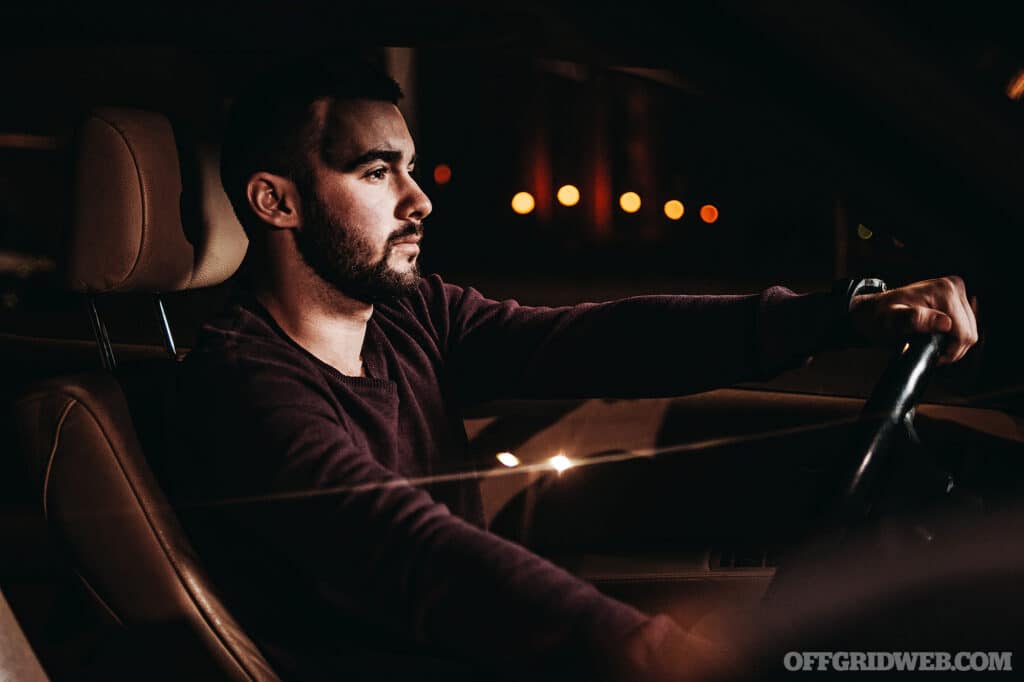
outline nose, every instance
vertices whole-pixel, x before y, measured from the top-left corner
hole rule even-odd
[[[407,186],[403,198],[398,207],[399,217],[404,220],[413,220],[419,222],[426,218],[432,212],[432,204],[429,198],[414,179],[410,176],[407,176]]]

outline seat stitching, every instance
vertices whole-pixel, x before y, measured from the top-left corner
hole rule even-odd
[[[124,478],[140,507],[154,536],[168,561],[191,599],[193,606],[227,652],[236,663],[251,680],[256,678],[232,648],[214,625],[199,603],[189,582],[185,579],[177,561],[172,556],[158,531],[149,511],[127,473],[120,457],[114,456]],[[82,406],[93,418],[106,439],[112,453],[118,452],[113,446],[104,426],[90,407],[83,402]]]
[[[135,149],[129,141],[128,136],[123,128],[110,120],[94,113],[96,119],[105,123],[118,133],[122,142],[128,151],[137,175],[139,190],[141,212],[142,216],[140,244],[130,271],[120,283],[121,284],[131,279],[138,268],[146,244],[147,220],[147,201],[142,170],[137,157]]]
[[[99,594],[89,581],[77,569],[73,569],[73,571],[91,595],[107,612],[116,622],[120,626],[124,626],[124,622],[107,602]]]
[[[42,502],[44,519],[49,522],[48,511],[48,487],[50,479],[52,467],[60,440],[60,435],[65,421],[71,410],[78,401],[74,398],[69,398],[63,409],[53,433],[53,439],[43,478]]]

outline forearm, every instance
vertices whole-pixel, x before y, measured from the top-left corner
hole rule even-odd
[[[375,488],[363,485],[360,492],[341,492],[306,505],[290,520],[280,515],[271,534],[287,555],[314,572],[319,593],[330,600],[340,616],[373,625],[377,629],[424,648],[479,662],[486,667],[534,676],[572,669],[596,680],[598,671],[590,669],[603,657],[624,647],[628,635],[649,620],[637,611],[600,593],[593,587],[521,547],[462,521],[434,502],[426,492],[394,482]]]
[[[536,309],[499,304],[466,338],[452,358],[453,371],[467,399],[579,397],[652,397],[678,395],[769,376],[800,364],[820,348],[837,343],[842,321],[834,300],[827,294],[798,295],[778,286],[757,294],[746,296],[650,296],[558,309]]]

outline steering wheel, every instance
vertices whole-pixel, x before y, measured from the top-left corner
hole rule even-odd
[[[863,407],[841,454],[845,467],[837,493],[820,522],[809,532],[812,537],[782,559],[762,600],[762,611],[758,616],[759,627],[743,634],[747,639],[740,649],[774,657],[766,660],[768,665],[778,665],[781,655],[776,647],[780,641],[789,641],[788,648],[826,622],[850,585],[859,580],[869,580],[877,559],[893,555],[887,551],[875,556],[876,537],[854,532],[862,530],[880,496],[881,484],[891,470],[898,445],[905,444],[907,431],[914,437],[912,424],[914,409],[922,397],[946,342],[945,334],[933,334],[913,337],[887,366]],[[855,577],[844,583],[842,575]],[[802,633],[800,637],[792,638],[792,632]]]
[[[844,527],[860,522],[870,514],[878,491],[881,474],[886,470],[897,438],[908,430],[913,433],[912,423],[915,407],[922,397],[946,342],[945,334],[930,334],[913,337],[886,368],[864,406],[853,429],[853,434],[842,462],[857,462],[853,471],[847,474],[846,481],[829,520]]]
[[[862,525],[869,516],[878,498],[881,483],[891,466],[894,450],[908,431],[913,435],[912,422],[915,408],[923,395],[946,342],[945,334],[930,334],[913,337],[887,366],[858,416],[840,461],[851,467],[843,473],[842,483],[836,498],[827,509],[818,526],[815,541],[791,558],[794,564],[802,564],[806,559],[817,560],[825,551],[838,549],[850,532]],[[790,584],[784,562],[778,568],[765,597],[772,600],[781,592],[800,587]]]

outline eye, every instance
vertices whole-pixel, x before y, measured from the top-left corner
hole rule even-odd
[[[364,177],[370,178],[374,180],[382,180],[386,177],[388,170],[386,167],[378,167],[368,172]]]

